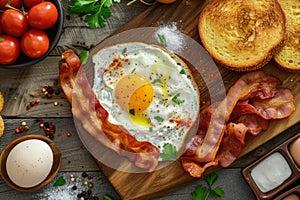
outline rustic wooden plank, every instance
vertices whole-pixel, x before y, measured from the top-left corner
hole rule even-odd
[[[44,122],[49,122],[54,121],[56,128],[56,132],[55,136],[53,140],[57,146],[60,150],[62,155],[62,162],[60,170],[61,172],[80,171],[100,171],[94,159],[91,155],[86,149],[80,139],[78,135],[72,118],[43,118]],[[46,135],[41,127],[40,129],[39,122],[35,119],[28,119],[24,118],[20,119],[8,119],[4,119],[5,126],[5,130],[3,135],[0,139],[0,151],[13,140],[21,136],[28,134],[37,134]],[[19,127],[22,121],[25,121],[28,126],[31,127],[29,131],[17,134],[15,133],[15,129]],[[71,137],[67,137],[66,134],[68,132],[72,133]]]
[[[43,86],[48,85],[54,88],[59,88],[59,82],[58,77],[60,56],[52,56],[47,58],[35,65],[27,68],[10,70],[4,69],[0,69],[0,80],[6,80],[4,81],[0,81],[0,88],[5,98],[5,105],[1,114],[5,117],[52,117],[69,117],[71,116],[69,103],[65,99],[63,92],[58,95],[53,94],[53,98],[49,99],[42,92]],[[34,101],[36,99],[40,99],[41,103],[35,106],[30,106],[30,101]],[[59,106],[54,106],[55,101],[59,102]]]

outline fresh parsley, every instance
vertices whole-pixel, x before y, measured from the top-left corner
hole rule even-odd
[[[172,99],[173,102],[179,105],[185,102],[186,101],[182,100],[179,98],[180,94],[181,93],[179,93],[175,95]]]
[[[161,79],[157,78],[159,79],[155,79],[151,82],[153,83],[151,84],[162,83]]]
[[[176,155],[177,153],[176,146],[173,145],[169,143],[165,143],[163,147],[163,149],[161,155],[162,160],[169,160],[173,161],[176,160]]]
[[[85,51],[81,51],[79,55],[79,58],[82,64],[86,64],[87,61],[89,56],[89,51],[83,50]]]
[[[192,192],[192,200],[208,200],[209,196],[213,194],[217,195],[218,197],[222,197],[224,196],[224,192],[222,188],[218,186],[215,188],[213,188],[213,184],[214,184],[218,177],[219,176],[215,173],[203,179],[207,182],[208,187],[206,187],[202,185],[198,185],[195,190],[196,191]]]
[[[182,70],[178,73],[182,74],[186,74],[186,73],[184,69],[180,69]]]
[[[5,40],[4,39],[4,38],[0,38],[0,42]]]
[[[66,182],[66,181],[63,176],[60,176],[56,181],[54,184],[54,186],[61,186],[65,184]]]
[[[162,117],[158,116],[154,116],[154,119],[158,121],[159,122],[163,122],[164,120]]]
[[[127,48],[125,48],[123,49],[121,54],[124,56],[128,55],[127,54]]]
[[[135,109],[130,109],[129,112],[131,115],[135,115]]]
[[[113,197],[112,197],[109,195],[108,194],[104,194],[102,199],[105,200],[114,200]]]
[[[115,3],[119,3],[121,1],[119,0],[74,0],[74,3],[68,7],[69,11],[74,14],[81,15],[79,16],[84,16],[84,21],[87,22],[90,28],[104,28],[106,25],[106,21],[111,15],[110,7]]]
[[[163,46],[166,46],[167,45],[167,41],[165,37],[165,35],[161,34],[157,34],[158,38],[159,38],[160,42]]]

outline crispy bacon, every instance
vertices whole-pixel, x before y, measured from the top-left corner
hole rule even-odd
[[[268,127],[268,119],[279,119],[290,116],[294,111],[293,97],[289,89],[279,89],[278,87],[282,82],[275,77],[267,74],[261,71],[255,71],[242,75],[240,78],[229,90],[224,100],[208,107],[201,112],[200,116],[198,133],[186,147],[186,151],[181,158],[183,168],[194,177],[201,177],[203,173],[208,166],[214,166],[219,163],[225,167],[231,164],[238,156],[242,150],[244,143],[245,134],[249,132],[253,134],[257,134]]]
[[[72,113],[75,119],[81,122],[82,125],[85,130],[94,137],[102,144],[118,153],[120,156],[125,156],[139,167],[151,171],[155,169],[158,163],[158,158],[160,153],[158,148],[150,143],[139,141],[123,128],[108,121],[108,112],[101,106],[88,82],[86,75],[81,66],[81,63],[78,57],[71,49],[61,54],[64,61],[61,65],[60,72],[60,84],[69,102],[72,106]]]

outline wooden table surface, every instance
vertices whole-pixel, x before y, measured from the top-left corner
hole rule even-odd
[[[5,98],[5,106],[1,114],[4,119],[5,127],[4,135],[0,139],[0,151],[14,139],[24,135],[34,133],[44,135],[44,131],[39,126],[38,119],[42,119],[46,122],[54,122],[56,126],[56,134],[53,140],[62,152],[62,164],[58,175],[53,181],[44,188],[32,193],[22,193],[9,188],[0,178],[0,200],[12,199],[16,200],[33,199],[77,199],[77,194],[88,189],[84,181],[93,183],[92,194],[102,199],[103,194],[108,194],[115,199],[120,199],[120,197],[100,170],[94,159],[85,148],[80,139],[76,130],[70,110],[70,105],[66,100],[63,93],[55,94],[49,99],[43,96],[41,90],[45,84],[58,89],[58,77],[60,56],[63,51],[67,49],[73,49],[78,53],[84,50],[88,50],[100,42],[123,25],[142,12],[149,7],[139,2],[127,6],[128,1],[124,1],[119,4],[115,4],[112,8],[112,17],[108,19],[106,28],[100,29],[89,29],[81,17],[69,14],[67,8],[70,1],[62,1],[64,10],[64,26],[62,35],[60,41],[54,51],[45,59],[41,62],[33,66],[22,69],[13,70],[5,69],[0,69],[0,90],[3,94]],[[297,124],[282,134],[235,162],[230,168],[222,170],[218,172],[219,177],[215,185],[220,186],[224,189],[225,195],[223,199],[231,200],[236,199],[250,200],[255,198],[250,188],[241,175],[242,168],[246,166],[277,145],[297,133],[300,126]],[[205,184],[204,180],[198,180],[193,183],[181,189],[156,199],[170,200],[177,199],[191,199],[191,194],[199,184]],[[25,121],[30,128],[28,132],[16,134],[15,129],[19,127],[22,121]],[[53,184],[59,176],[63,176],[67,182],[64,186],[54,187]],[[30,106],[30,102],[36,99],[40,99],[40,104]],[[82,178],[83,171],[92,176],[92,179]],[[72,181],[70,177],[74,174],[76,181]],[[55,101],[59,104],[57,106],[53,105]],[[67,133],[71,133],[71,136],[67,137]],[[72,188],[75,184],[78,188]],[[216,196],[211,199],[219,199]]]

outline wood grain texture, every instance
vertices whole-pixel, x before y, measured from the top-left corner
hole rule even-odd
[[[150,199],[167,193],[177,189],[194,181],[191,177],[182,171],[175,163],[167,167],[152,173],[136,174],[130,174],[117,170],[111,169],[100,162],[97,162],[99,166],[123,199]],[[182,0],[170,5],[164,5],[156,3],[140,15],[113,33],[116,34],[127,30],[135,28],[151,26],[158,26],[162,24],[168,24],[176,22],[178,27],[181,31],[197,41],[200,42],[199,37],[197,33],[198,19],[202,9],[209,1],[187,0]],[[246,141],[246,145],[241,155],[241,157],[252,151],[276,136],[299,121],[299,114],[300,95],[296,92],[299,88],[300,79],[300,75],[282,71],[270,62],[269,64],[262,69],[267,73],[275,75],[283,81],[283,86],[291,88],[295,98],[296,110],[294,114],[287,119],[272,121],[267,131],[256,137],[247,137]],[[237,80],[241,73],[230,71],[220,66],[218,66],[223,79],[228,84],[224,85],[227,89]],[[210,168],[206,173],[210,173],[218,170],[218,168]],[[208,96],[207,91],[201,91],[201,96],[204,97]],[[141,185],[141,182],[143,186],[137,188],[136,185]]]

